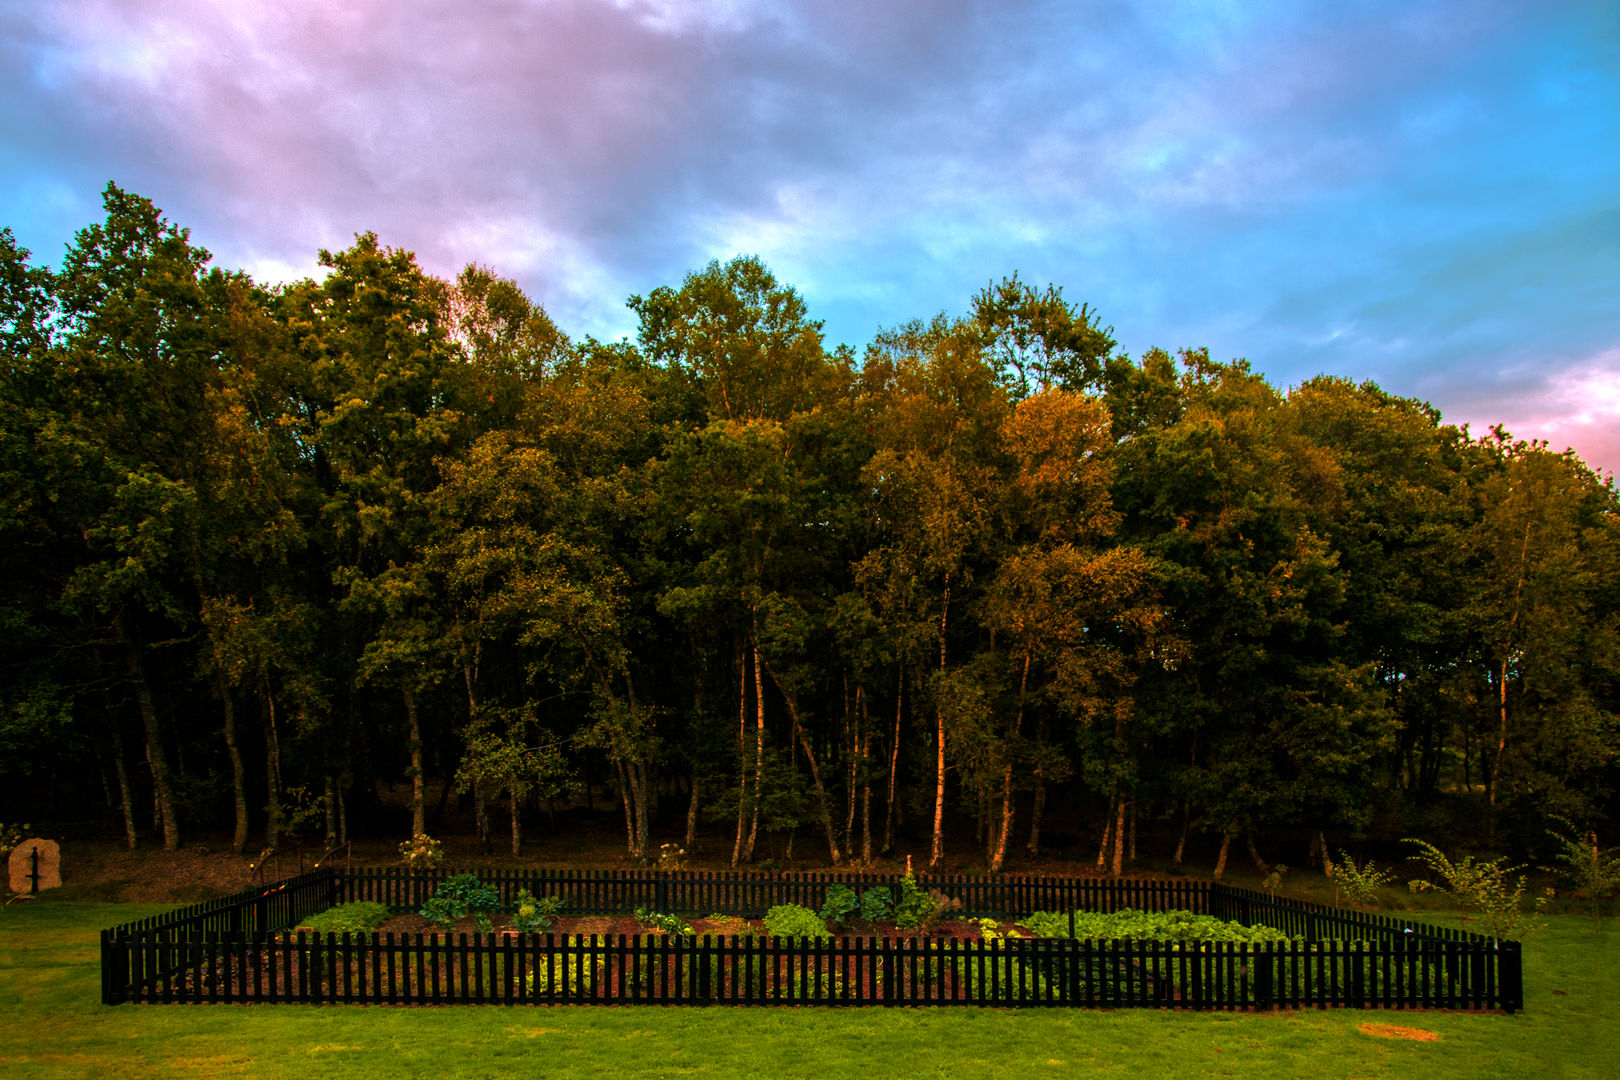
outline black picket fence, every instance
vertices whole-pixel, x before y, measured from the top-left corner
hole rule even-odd
[[[1033,910],[1190,910],[1273,926],[1306,938],[1285,944],[1082,942],[1065,939],[805,939],[505,934],[447,935],[317,935],[287,930],[334,903],[368,898],[402,911],[421,905],[447,874],[322,869],[271,886],[102,932],[103,1002],[271,1002],[407,1004],[678,1004],[1087,1006],[1204,1009],[1355,1007],[1519,1010],[1524,1003],[1519,943],[1288,900],[1214,884],[1038,878],[919,877],[919,883],[963,898],[967,914],[1018,916]],[[786,901],[816,907],[834,882],[862,890],[894,887],[892,879],[846,874],[781,875],[567,871],[482,871],[508,904],[518,889],[563,897],[575,913],[623,912],[640,905],[666,911],[753,913]]]

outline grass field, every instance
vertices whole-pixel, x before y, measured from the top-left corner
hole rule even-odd
[[[101,1006],[97,930],[167,909],[163,907],[38,900],[0,908],[0,1071],[10,1080],[55,1077],[473,1078],[478,1077],[896,1077],[1044,1077],[1085,1074],[1127,1077],[1495,1078],[1620,1077],[1620,925],[1598,935],[1590,919],[1558,915],[1526,943],[1526,1012],[1514,1016],[1427,1012],[1302,1011],[1255,1015],[1145,1011],[930,1009],[772,1009],[226,1006]],[[1433,1034],[1432,1042],[1363,1033],[1363,1024],[1395,1025]]]

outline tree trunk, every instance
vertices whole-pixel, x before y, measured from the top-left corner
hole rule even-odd
[[[521,854],[521,802],[518,792],[518,782],[514,779],[509,784],[508,789],[510,800],[511,822],[511,853],[515,858]]]
[[[946,737],[943,701],[936,701],[936,785],[929,868],[937,868],[943,860],[943,819],[946,789]],[[950,600],[950,575],[946,574],[940,624],[939,670],[942,684],[947,664],[947,642],[948,612]]]
[[[324,798],[325,838],[324,845],[326,850],[330,850],[337,846],[337,820],[335,800],[335,782],[332,774],[328,773],[324,777]]]
[[[1181,865],[1184,855],[1186,842],[1190,827],[1190,800],[1184,803],[1184,811],[1183,824],[1173,858],[1173,864]]]
[[[1125,847],[1125,834],[1128,803],[1121,795],[1117,800],[1112,867],[1113,877],[1122,877]]]
[[[1009,750],[1004,765],[1002,781],[1002,805],[995,846],[989,862],[989,871],[998,873],[1003,865],[1014,818],[1014,807],[1012,781],[1014,765],[1012,754]],[[1027,691],[1027,685],[1032,659],[1032,652],[1026,647],[1020,685],[1018,704],[1012,735],[1014,745],[1020,735]]]
[[[1111,801],[1104,819],[1104,826],[1097,856],[1096,863],[1098,870],[1102,870],[1107,867],[1112,837],[1113,819],[1113,802]]]
[[[176,850],[180,844],[180,827],[173,799],[166,754],[163,745],[160,723],[136,643],[128,632],[124,616],[121,611],[113,624],[123,649],[127,674],[135,692],[146,738],[147,754],[153,780],[154,794],[166,850]]]
[[[1038,713],[1035,740],[1036,764],[1033,771],[1034,779],[1034,793],[1032,809],[1030,833],[1026,849],[1032,857],[1038,855],[1039,851],[1040,830],[1046,798],[1046,791],[1042,767],[1045,727],[1045,716]]]
[[[260,681],[260,701],[266,750],[267,809],[266,846],[273,849],[279,846],[283,817],[280,796],[282,787],[280,773],[279,737],[274,698],[266,684]]]
[[[134,817],[129,778],[125,759],[126,752],[123,738],[116,719],[109,713],[109,717],[113,743],[115,771],[119,789],[126,836],[126,843],[129,850],[136,850],[138,846],[138,828]]]
[[[1223,831],[1221,845],[1216,865],[1212,875],[1217,881],[1223,877],[1228,857],[1231,838],[1231,832]]]
[[[1245,841],[1247,850],[1256,867],[1262,875],[1270,874],[1270,867],[1260,855],[1255,845],[1252,831],[1245,830]]]
[[[234,804],[234,822],[232,852],[239,855],[245,851],[249,828],[249,812],[246,786],[245,769],[237,737],[233,698],[222,674],[216,676],[216,688],[221,700],[223,715],[223,732],[232,773]]]
[[[890,746],[889,764],[887,782],[885,832],[881,852],[887,854],[893,850],[893,838],[896,814],[895,813],[897,771],[904,697],[904,665],[903,660],[898,670],[896,708]]]
[[[872,858],[870,756],[871,727],[867,704],[862,687],[858,685],[857,690],[862,735],[861,752],[861,775],[862,783],[861,806],[861,856],[863,864],[869,866]]]
[[[737,658],[739,674],[739,725],[738,758],[738,812],[734,845],[730,864],[734,869],[741,862],[745,832],[748,820],[748,757],[747,753],[748,699],[748,681],[747,668],[742,645],[738,643]]]
[[[788,710],[792,727],[799,740],[810,770],[820,816],[827,836],[831,861],[834,866],[840,865],[842,858],[835,829],[830,802],[820,777],[817,761],[808,736],[801,724],[795,702],[767,662],[765,669],[783,697]],[[756,660],[759,655],[756,647]]]
[[[693,849],[695,841],[695,829],[698,816],[700,781],[695,771],[691,774],[690,783],[690,794],[687,814],[683,848],[689,852]]]
[[[762,796],[765,731],[765,712],[761,674],[761,661],[757,643],[753,643],[751,647],[753,666],[753,680],[757,722],[755,740],[755,769],[753,802],[749,832],[743,855],[745,861],[752,861],[756,843],[759,821],[759,808]]]
[[[414,694],[409,687],[403,687],[402,692],[408,723],[409,776],[412,784],[412,798],[410,806],[412,817],[412,835],[426,834],[425,785],[425,774],[422,736],[417,707]]]

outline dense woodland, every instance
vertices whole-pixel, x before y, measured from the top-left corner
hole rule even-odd
[[[1112,871],[1128,868],[1139,826],[1179,860],[1184,849],[1302,862],[1309,839],[1347,844],[1416,835],[1475,851],[1529,852],[1557,819],[1585,830],[1603,819],[1620,773],[1620,512],[1613,483],[1567,452],[1447,425],[1430,405],[1330,375],[1282,392],[1246,366],[1190,350],[1123,356],[1095,312],[1013,277],[986,286],[959,315],[896,323],[859,352],[829,346],[800,296],[752,257],[714,264],[628,302],[640,325],[633,342],[570,338],[513,284],[476,265],[445,282],[369,234],[321,258],[327,277],[268,288],[218,267],[145,199],[108,186],[105,221],[83,229],[53,270],[0,234],[0,804],[6,820],[103,815],[134,847],[229,833],[237,851],[277,845],[289,835],[424,832],[446,797],[472,808],[482,836],[513,848],[559,804],[612,801],[632,859],[701,834],[739,866],[775,856],[792,836],[802,858],[865,861],[897,847],[1000,867],[1039,852],[1052,818]],[[408,784],[411,821],[382,801]]]

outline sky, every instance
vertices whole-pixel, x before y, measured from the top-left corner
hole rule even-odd
[[[1216,359],[1244,358],[1282,389],[1327,372],[1431,402],[1450,420],[1570,447],[1602,471],[1620,469],[1620,3],[1608,0],[1330,2],[864,0],[860,3],[756,3],[745,0],[8,0],[0,6],[0,219],[42,264],[55,265],[76,230],[101,218],[100,193],[109,181],[150,198],[223,265],[267,282],[321,275],[316,252],[341,249],[368,230],[444,277],[475,261],[519,282],[569,334],[611,340],[635,332],[625,300],[736,254],[754,254],[803,295],[831,342],[862,348],[880,327],[966,309],[977,290],[1011,272],[1098,312],[1126,352],[1206,346]]]

